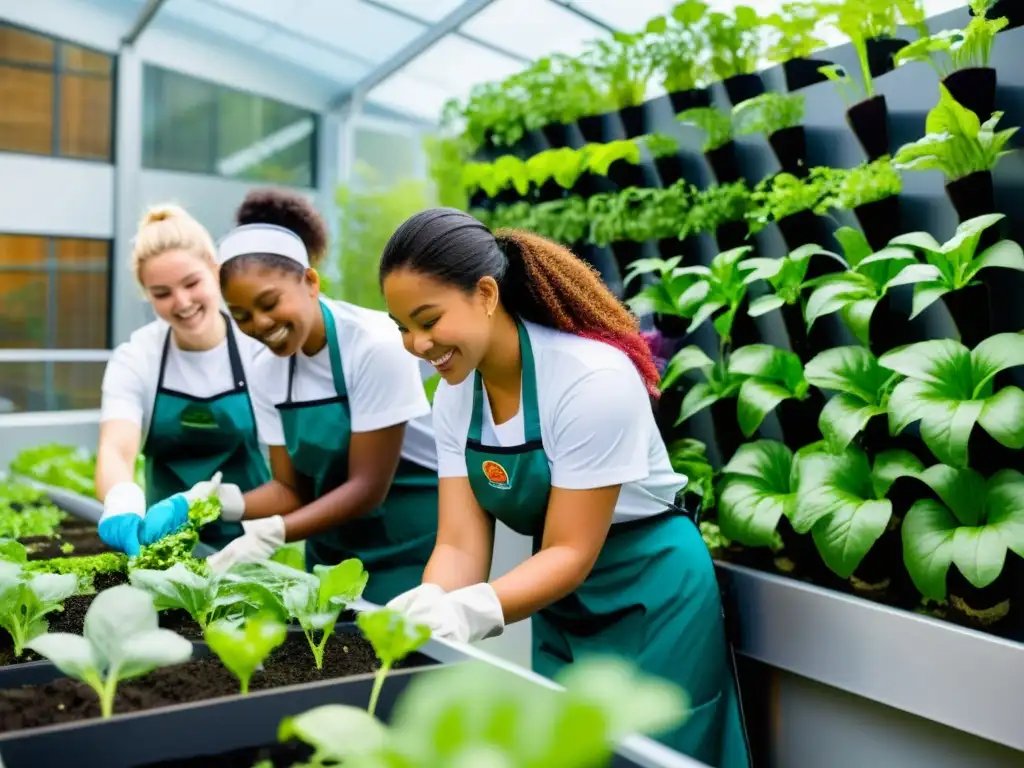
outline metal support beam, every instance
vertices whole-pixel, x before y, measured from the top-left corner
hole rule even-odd
[[[374,68],[353,85],[349,90],[332,101],[327,107],[327,111],[335,111],[342,108],[352,99],[361,99],[371,90],[442,39],[491,4],[494,0],[465,0],[457,8],[429,27],[417,38]]]
[[[619,30],[586,11],[579,8],[570,0],[548,0],[555,4],[597,26],[608,32],[613,33]]]
[[[127,34],[122,38],[121,42],[122,46],[132,46],[142,34],[157,14],[167,0],[147,0],[146,4],[141,10],[133,25]]]

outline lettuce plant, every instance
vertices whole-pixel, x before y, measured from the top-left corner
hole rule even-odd
[[[358,615],[356,623],[362,633],[371,644],[380,663],[375,679],[368,708],[369,715],[374,715],[380,691],[388,673],[394,664],[401,661],[429,640],[431,635],[430,629],[426,625],[409,623],[400,613],[385,609],[375,611],[363,612]]]
[[[801,534],[810,533],[825,564],[840,577],[849,578],[892,522],[892,502],[885,498],[890,487],[899,477],[915,477],[923,468],[921,462],[907,451],[893,450],[880,453],[872,463],[861,449],[851,445],[842,454],[810,453],[801,460],[796,500],[791,520],[794,530]]]
[[[802,123],[805,112],[805,97],[801,94],[785,94],[774,92],[766,92],[735,105],[732,112],[732,120],[736,135],[746,135],[761,134],[768,136],[785,129],[798,126]]]
[[[207,643],[228,670],[239,679],[241,695],[248,695],[250,678],[274,649],[281,645],[287,637],[287,626],[271,616],[253,616],[241,623],[226,619],[217,619],[205,627],[204,637]]]
[[[990,585],[1001,575],[1008,550],[1024,558],[1024,475],[1014,470],[1001,470],[987,479],[974,470],[938,464],[918,474],[918,479],[930,487],[936,497],[918,500],[906,514],[902,527],[904,560],[911,579],[923,596],[936,600],[945,600],[947,593],[947,577],[950,566],[955,566],[968,582],[980,590]]]
[[[828,256],[842,262],[838,255],[826,250],[815,244],[808,244],[798,248],[782,258],[750,258],[739,262],[738,269],[747,272],[743,282],[748,285],[764,280],[772,288],[772,292],[749,302],[748,314],[754,317],[766,314],[787,305],[794,305],[801,302],[804,290],[811,285],[813,281],[804,281],[813,256]]]
[[[822,167],[813,167],[810,172],[811,178],[820,181],[826,189],[825,194],[814,210],[817,215],[827,215],[832,209],[843,210],[850,210],[900,194],[902,190],[902,178],[894,166],[890,157],[886,155],[874,161],[865,163],[849,169]]]
[[[711,54],[711,67],[715,75],[722,80],[735,76],[756,72],[763,47],[763,41],[760,29],[764,22],[755,9],[745,5],[734,5],[731,14],[713,12],[706,15],[706,32]]]
[[[968,463],[968,442],[976,423],[1001,445],[1013,450],[1024,449],[1024,390],[1011,385],[994,392],[994,378],[999,372],[1024,364],[1024,336],[1016,333],[1002,333],[989,337],[970,350],[957,341],[949,339],[925,341],[896,349],[879,357],[879,365],[906,377],[894,389],[889,399],[890,429],[896,435],[918,420],[923,441],[940,462],[956,467],[966,467]]]
[[[890,285],[913,284],[914,290],[911,318],[915,317],[944,295],[977,283],[976,277],[984,269],[997,267],[1024,272],[1024,250],[1015,241],[1003,240],[995,243],[979,254],[977,249],[984,231],[1005,218],[1004,214],[987,214],[962,222],[951,239],[941,245],[928,232],[914,232],[901,235],[891,241],[892,245],[911,248],[921,252],[927,263],[909,266]]]
[[[785,444],[772,440],[759,440],[740,446],[723,469],[718,488],[718,521],[722,534],[729,539],[748,547],[771,547],[778,541],[778,524],[782,518],[792,519],[795,511],[799,461]]]
[[[102,591],[93,601],[86,613],[83,636],[66,633],[49,633],[40,635],[25,646],[47,658],[62,672],[87,684],[99,695],[102,716],[106,718],[112,715],[117,686],[120,681],[142,676],[158,668],[188,661],[192,653],[192,644],[172,631],[158,628],[158,614],[150,595],[129,585],[121,585]]]
[[[198,573],[205,573],[209,567],[204,561],[193,557],[192,553],[199,540],[199,530],[205,525],[218,519],[221,511],[220,501],[214,495],[205,499],[199,499],[190,505],[187,523],[179,530],[150,545],[143,546],[139,554],[129,560],[129,569],[164,570],[176,563],[183,563]]]
[[[695,495],[700,499],[702,509],[712,509],[715,505],[714,477],[715,473],[706,456],[707,446],[699,440],[683,438],[666,445],[673,470],[686,476],[688,480],[686,491]]]
[[[165,570],[136,569],[129,572],[130,584],[150,594],[158,611],[178,609],[186,611],[201,629],[206,629],[217,614],[232,608],[241,608],[252,595],[238,588],[236,583],[212,573],[199,574],[180,561]]]
[[[872,418],[886,414],[888,410],[888,402],[894,388],[902,376],[884,368],[867,348],[856,346],[845,346],[822,351],[804,366],[804,376],[811,385],[834,393],[821,412],[818,424],[826,445],[832,453],[843,453],[858,434],[862,432]]]
[[[0,626],[8,632],[12,638],[15,655],[20,657],[30,640],[47,631],[48,626],[45,616],[50,613],[62,611],[64,601],[79,591],[79,578],[72,574],[33,574],[24,570],[21,564],[5,560],[0,562]]]
[[[901,49],[894,55],[894,62],[897,66],[916,61],[924,61],[934,68],[940,79],[962,69],[988,67],[991,54],[997,34],[1009,24],[1005,17],[993,19],[986,18],[983,7],[985,0],[972,2],[975,12],[967,26],[959,30],[944,30],[931,35],[926,35]]]
[[[285,587],[283,593],[283,603],[290,616],[299,623],[313,653],[317,669],[321,671],[327,642],[333,633],[339,616],[346,606],[361,596],[369,577],[360,560],[352,557],[334,566],[316,565],[314,571],[313,578],[295,582]],[[319,632],[319,640],[314,639]]]
[[[890,287],[897,284],[903,270],[918,263],[913,251],[902,246],[891,246],[874,253],[863,233],[850,227],[842,227],[835,232],[835,237],[843,247],[843,254],[850,267],[848,271],[823,278],[809,297],[805,306],[805,319],[809,330],[819,318],[840,311],[845,323],[861,343],[868,345],[871,317],[877,305],[887,294]]]
[[[940,170],[948,182],[963,178],[976,172],[991,171],[1002,157],[1011,152],[1004,148],[1019,128],[1015,127],[996,132],[995,128],[1004,113],[996,111],[983,124],[978,115],[964,107],[955,100],[944,85],[939,83],[940,97],[938,105],[928,113],[926,120],[926,135],[917,141],[901,147],[892,160],[898,170]]]
[[[675,117],[681,124],[692,126],[705,133],[705,137],[702,149],[706,153],[722,147],[733,140],[733,125],[731,115],[714,107],[693,107],[680,113]]]
[[[33,536],[53,536],[58,526],[68,517],[66,513],[54,505],[43,491],[26,483],[14,481],[0,482],[0,537],[8,537],[14,539]]]

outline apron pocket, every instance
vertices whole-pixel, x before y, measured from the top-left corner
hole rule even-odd
[[[702,763],[713,766],[719,765],[721,753],[725,708],[725,699],[721,690],[708,701],[692,707],[686,719],[674,737],[664,740],[668,745]],[[652,734],[653,737],[661,741],[662,734]]]

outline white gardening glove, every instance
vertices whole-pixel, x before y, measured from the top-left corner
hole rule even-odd
[[[420,618],[430,614],[436,605],[446,594],[443,588],[436,584],[430,583],[424,583],[395,597],[386,604],[387,608],[401,614],[410,621],[417,623],[428,623]]]
[[[245,505],[243,495],[239,487],[234,484],[222,482],[222,473],[218,472],[208,481],[202,481],[196,484],[184,494],[190,505],[196,501],[216,494],[221,503],[221,519],[227,522],[238,522],[244,517]]]
[[[504,615],[499,599],[490,584],[484,582],[450,592],[444,595],[431,606],[429,611],[417,616],[418,622],[425,624],[431,628],[433,634],[441,638],[467,643],[501,635],[504,629]]]
[[[144,491],[135,483],[128,480],[114,485],[105,495],[103,512],[98,525],[99,536],[107,545],[134,557],[140,553],[140,531],[147,508]]]
[[[267,561],[285,542],[285,520],[279,515],[242,522],[244,535],[232,541],[220,551],[210,556],[207,560],[214,572],[223,572],[238,564]]]

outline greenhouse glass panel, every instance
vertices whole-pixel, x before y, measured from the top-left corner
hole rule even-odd
[[[555,53],[561,53],[574,56],[581,54],[589,41],[607,34],[606,30],[550,0],[497,0],[462,25],[460,31],[479,40],[533,60]]]
[[[460,6],[464,0],[377,0],[378,4],[390,7],[428,22],[435,22],[440,20]]]

